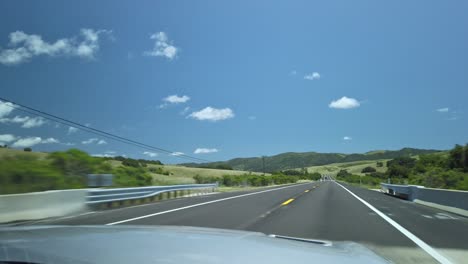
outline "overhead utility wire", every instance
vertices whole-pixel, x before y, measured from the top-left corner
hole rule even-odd
[[[43,111],[32,108],[22,104],[17,103],[13,101],[0,97],[0,101],[7,102],[13,104],[12,108],[28,113],[39,116],[52,121],[66,125],[76,127],[87,132],[91,133],[117,141],[131,145],[151,150],[153,150],[179,158],[205,162],[211,162],[211,161],[183,154],[177,154],[177,152],[172,151],[158,147],[153,146],[133,140],[112,134],[95,128],[89,127],[73,121],[51,114],[47,113]]]

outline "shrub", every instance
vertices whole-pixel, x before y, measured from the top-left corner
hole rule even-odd
[[[344,169],[340,170],[337,174],[337,177],[343,178],[347,177],[351,175],[347,170],[342,170]]]
[[[129,167],[133,167],[136,168],[140,167],[140,163],[136,160],[132,159],[126,159],[122,161],[122,165]]]
[[[197,184],[204,184],[220,182],[220,178],[212,176],[211,177],[209,176],[203,177],[197,174],[193,178]]]
[[[363,168],[361,172],[364,173],[371,173],[376,172],[376,169],[372,167],[368,166],[368,167]]]
[[[11,157],[6,157],[0,160],[0,194],[18,193],[51,190],[55,189],[70,188],[66,184],[63,176],[58,169],[50,166],[47,162],[40,160],[33,156],[29,155],[18,155]],[[74,187],[81,187],[79,186],[71,186]]]
[[[114,185],[123,187],[132,186],[147,186],[152,184],[152,177],[142,168],[127,167],[123,166],[118,166],[120,167],[115,168],[112,173],[114,174],[115,178]]]
[[[25,152],[30,152],[33,150],[29,147],[27,147],[23,149]]]

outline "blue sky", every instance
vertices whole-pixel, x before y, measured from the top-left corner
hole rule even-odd
[[[458,143],[463,144],[468,141],[467,103],[468,91],[468,3],[464,1],[154,1],[122,1],[117,4],[113,1],[40,1],[17,1],[1,1],[0,6],[0,95],[23,104],[119,135],[164,148],[213,161],[240,157],[270,155],[290,151],[342,152],[346,153],[407,147],[447,149]],[[51,151],[77,147],[92,154],[125,155],[138,158],[156,158],[171,163],[184,161],[167,155],[146,153],[141,149],[54,124],[17,111],[7,111],[8,106],[0,107],[0,141],[19,148],[30,144],[34,150]]]

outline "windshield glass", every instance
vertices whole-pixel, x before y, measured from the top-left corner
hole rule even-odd
[[[391,2],[361,1],[78,1],[45,1],[1,1],[0,6],[0,241],[0,261],[111,263],[153,259],[157,262],[267,262],[304,262],[311,258],[330,263],[356,262],[365,263],[463,263],[468,257],[468,109],[465,102],[468,97],[468,2],[395,1]],[[130,253],[112,240],[142,246]],[[167,241],[155,249],[145,246],[156,241]],[[101,254],[91,253],[98,245],[104,245]],[[239,246],[239,255],[228,250]],[[257,254],[249,245],[259,245]],[[267,253],[271,259],[258,259]]]

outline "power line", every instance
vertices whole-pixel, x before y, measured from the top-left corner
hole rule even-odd
[[[25,105],[20,104],[10,100],[0,97],[0,100],[6,102],[13,104],[13,106],[8,106],[21,111],[27,113],[42,117],[49,120],[69,126],[75,127],[90,133],[99,135],[99,136],[124,143],[142,148],[155,151],[166,154],[183,159],[186,159],[204,162],[211,162],[211,161],[179,153],[158,147],[153,146],[130,139],[112,134],[98,129],[86,126],[74,121],[41,111]]]

